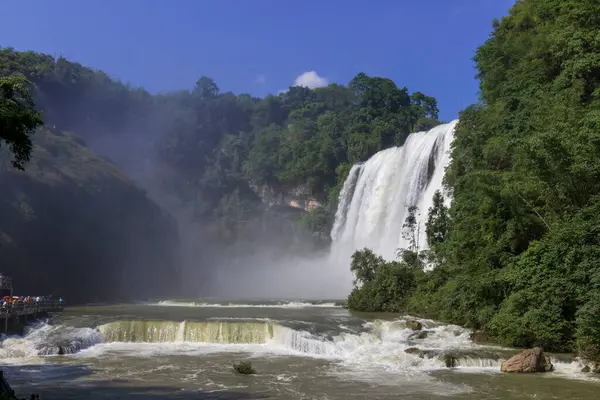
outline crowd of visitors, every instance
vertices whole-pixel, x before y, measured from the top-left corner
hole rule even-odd
[[[15,311],[36,307],[56,308],[64,306],[62,297],[56,298],[51,295],[45,296],[14,296],[13,293],[12,279],[0,272],[0,313],[8,313]]]
[[[63,299],[60,297],[57,299],[50,295],[46,296],[6,296],[2,297],[2,301],[0,307],[3,312],[8,312],[14,309],[19,309],[36,306],[52,306],[61,307],[63,304]]]

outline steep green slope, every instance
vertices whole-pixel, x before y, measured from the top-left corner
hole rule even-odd
[[[175,255],[177,243],[177,231],[173,221],[137,186],[114,165],[80,144],[73,136],[56,131],[44,130],[34,136],[35,147],[32,159],[24,172],[13,169],[6,151],[1,155],[0,185],[0,271],[13,278],[18,294],[41,294],[52,293],[64,296],[71,301],[97,301],[135,299],[164,294],[179,286]]]
[[[574,338],[582,348],[589,346],[589,331],[598,328],[600,276],[594,266],[600,258],[600,216],[597,212],[600,198],[600,39],[600,6],[597,1],[587,0],[576,2],[528,0],[515,4],[507,18],[495,23],[494,35],[478,50],[475,58],[479,72],[483,105],[464,110],[454,145],[453,162],[447,176],[455,196],[451,211],[454,222],[447,248],[448,267],[455,276],[446,287],[454,291],[452,306],[443,314],[457,320],[486,327],[494,334],[509,343],[527,345],[539,340],[555,348],[569,347]]]
[[[389,296],[391,305],[405,304],[414,312],[472,327],[486,329],[496,340],[510,345],[525,346],[541,343],[549,350],[579,350],[582,355],[600,361],[600,165],[600,10],[599,1],[519,0],[502,21],[494,21],[494,33],[477,51],[475,59],[481,84],[481,104],[474,105],[461,112],[446,182],[453,193],[450,232],[444,213],[433,213],[433,226],[446,231],[436,239],[432,254],[438,265],[434,271],[424,274],[417,268],[413,271],[411,287],[406,288],[406,278],[395,286],[402,299]],[[358,253],[353,268],[359,272],[363,266],[383,264],[370,253]],[[393,274],[406,273],[406,267],[393,264],[379,270]],[[381,285],[378,289],[393,294],[393,289]],[[388,286],[394,279],[377,278]]]

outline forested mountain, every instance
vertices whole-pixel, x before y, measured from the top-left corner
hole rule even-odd
[[[415,313],[477,328],[483,328],[497,340],[510,345],[530,346],[538,342],[553,350],[579,350],[581,354],[600,362],[600,120],[600,4],[595,0],[568,2],[557,0],[524,0],[516,3],[507,17],[493,23],[493,35],[476,51],[475,60],[481,85],[481,102],[461,112],[446,180],[454,198],[448,211],[440,201],[431,211],[427,230],[436,267],[432,272],[421,273],[421,263],[408,253],[404,263],[385,263],[368,252],[356,253],[353,266],[367,282],[374,279],[363,269],[369,265],[387,265],[379,272],[403,277],[395,296],[387,295],[384,307],[400,304]],[[358,288],[353,296],[358,308],[370,307],[362,292]],[[367,289],[394,293],[390,287],[367,285]]]
[[[439,122],[436,100],[419,92],[411,93],[388,79],[359,74],[346,86],[335,84],[313,90],[302,87],[290,87],[287,92],[261,99],[244,94],[221,93],[215,81],[202,75],[191,90],[153,95],[142,89],[123,84],[107,75],[63,58],[32,52],[21,52],[6,48],[0,50],[0,76],[24,75],[30,82],[30,91],[47,127],[58,132],[70,132],[83,144],[112,160],[145,188],[154,200],[179,217],[185,227],[183,234],[192,253],[184,256],[192,266],[186,269],[202,269],[201,264],[216,265],[234,254],[226,247],[235,244],[243,256],[262,251],[260,247],[289,251],[291,245],[312,242],[311,232],[317,232],[317,245],[327,241],[339,190],[352,163],[364,160],[379,150],[402,143],[412,131],[429,128]],[[210,285],[210,277],[193,272],[194,279],[184,279],[197,290]]]

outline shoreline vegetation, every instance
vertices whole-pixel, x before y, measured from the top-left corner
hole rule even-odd
[[[425,226],[429,248],[423,251],[412,239],[418,227],[413,208],[404,225],[410,244],[409,249],[399,249],[399,260],[387,262],[367,248],[353,254],[351,269],[356,278],[355,287],[348,300],[349,309],[369,311],[400,311],[484,331],[493,342],[518,348],[542,347],[552,352],[574,352],[596,371],[600,370],[600,165],[600,42],[597,33],[600,28],[600,2],[585,0],[574,4],[553,0],[525,0],[516,2],[507,17],[493,21],[494,32],[477,51],[475,57],[481,91],[481,102],[462,111],[452,147],[452,159],[445,176],[445,188],[453,198],[450,208],[441,193],[437,192]]]

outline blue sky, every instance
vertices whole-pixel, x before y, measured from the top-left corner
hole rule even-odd
[[[191,88],[202,74],[214,78],[221,90],[262,96],[286,88],[305,72],[315,71],[300,80],[306,84],[333,82],[345,84],[359,72],[393,79],[398,86],[406,86],[411,91],[419,91],[438,98],[442,119],[455,119],[459,110],[476,101],[478,89],[472,57],[475,49],[486,40],[491,30],[491,21],[506,14],[514,0],[376,0],[372,1],[336,0],[305,0],[296,2],[281,0],[40,0],[1,0],[0,46],[62,55],[69,59],[106,72],[114,77],[154,92]]]

